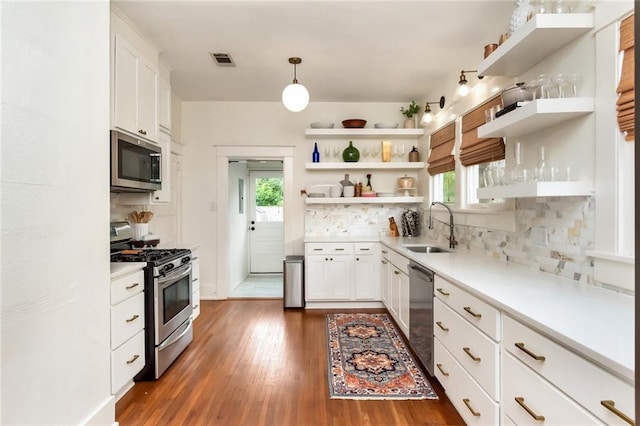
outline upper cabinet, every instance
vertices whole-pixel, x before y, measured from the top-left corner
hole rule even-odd
[[[155,142],[158,142],[158,71],[155,66],[142,55],[120,34],[115,33],[115,63],[113,80],[114,126]]]
[[[412,138],[416,139],[424,135],[424,129],[408,128],[389,128],[385,129],[381,128],[347,128],[325,129],[318,129],[313,128],[304,130],[307,138],[338,138],[342,137],[351,138],[368,138],[385,137],[408,138]]]
[[[594,27],[594,16],[589,13],[571,13],[567,14],[536,14],[515,33],[478,65],[478,74],[485,76],[498,75],[515,77],[521,74],[557,50],[586,33]]]
[[[169,82],[162,78],[159,81],[159,94],[158,117],[158,122],[161,127],[166,130],[170,132],[171,130],[172,117],[171,112],[171,87]]]

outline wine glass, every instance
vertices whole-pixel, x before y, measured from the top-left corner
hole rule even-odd
[[[331,156],[331,147],[329,145],[325,145],[324,150],[325,158],[329,159]]]
[[[582,77],[580,74],[576,73],[571,73],[566,76],[566,79],[568,83],[572,86],[572,89],[573,97],[577,97],[577,85],[582,81]]]
[[[378,159],[379,151],[380,153],[379,148],[377,144],[372,147],[371,154],[372,158],[377,159]]]
[[[550,79],[548,75],[546,74],[540,74],[537,78],[537,82],[540,88],[541,98],[549,98],[548,88],[549,88],[550,83]]]
[[[362,149],[362,153],[365,158],[369,156],[369,148],[366,147]]]
[[[339,156],[340,151],[338,146],[336,144],[333,149],[333,156],[334,158],[338,158]]]
[[[566,82],[565,77],[563,74],[557,73],[559,74],[554,74],[551,76],[551,80],[553,84],[557,90],[557,97],[561,98],[565,97],[564,90],[564,86]]]

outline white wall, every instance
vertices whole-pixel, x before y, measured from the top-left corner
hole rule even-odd
[[[2,308],[1,407],[0,424],[109,424],[115,421],[114,399],[110,394],[110,348],[108,207],[109,203],[109,5],[105,2],[2,2],[2,163],[1,176]]]
[[[378,122],[402,122],[400,107],[406,105],[393,103],[311,103],[303,112],[293,113],[286,110],[280,102],[184,102],[182,106],[182,140],[184,144],[183,157],[183,240],[201,244],[201,294],[204,299],[215,297],[217,266],[215,260],[217,255],[216,244],[217,238],[215,226],[217,217],[217,187],[215,163],[215,146],[267,146],[294,147],[293,169],[294,198],[284,202],[293,203],[293,214],[285,220],[294,226],[292,239],[285,242],[286,254],[303,254],[305,203],[298,191],[311,182],[317,182],[319,175],[307,173],[304,164],[311,161],[314,140],[305,138],[304,132],[312,121],[333,121],[339,128],[342,120],[349,118],[364,118],[371,124]],[[339,173],[333,178],[336,182],[343,178]],[[332,142],[346,144],[344,138]],[[416,140],[406,142],[407,146]]]
[[[228,208],[229,226],[229,235],[233,237],[229,241],[229,292],[239,285],[249,274],[248,261],[248,238],[247,221],[248,207],[247,196],[249,189],[249,174],[246,163],[229,163],[229,170],[228,190],[229,198]],[[240,195],[238,179],[244,179],[243,209],[243,213],[239,212]]]

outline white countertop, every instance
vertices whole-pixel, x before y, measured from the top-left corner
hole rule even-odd
[[[329,234],[321,236],[305,236],[304,243],[324,243],[339,242],[337,243],[346,242],[379,242],[381,237],[377,235],[353,236],[347,235],[334,234],[332,235]]]
[[[415,253],[403,248],[403,244],[430,243],[427,239],[380,237],[379,241],[390,248],[434,271],[438,275],[451,281],[511,316],[581,354],[629,381],[634,382],[634,297],[531,269],[513,263],[498,261],[486,256],[470,254],[464,250],[454,253]]]
[[[126,274],[130,272],[144,268],[147,264],[144,262],[111,262],[110,265],[110,275],[111,279],[113,279]]]

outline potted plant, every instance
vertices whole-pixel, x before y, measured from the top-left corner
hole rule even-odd
[[[419,111],[420,109],[416,101],[412,100],[407,108],[401,107],[401,113],[407,117],[404,122],[404,128],[416,128],[416,121],[414,117]]]

